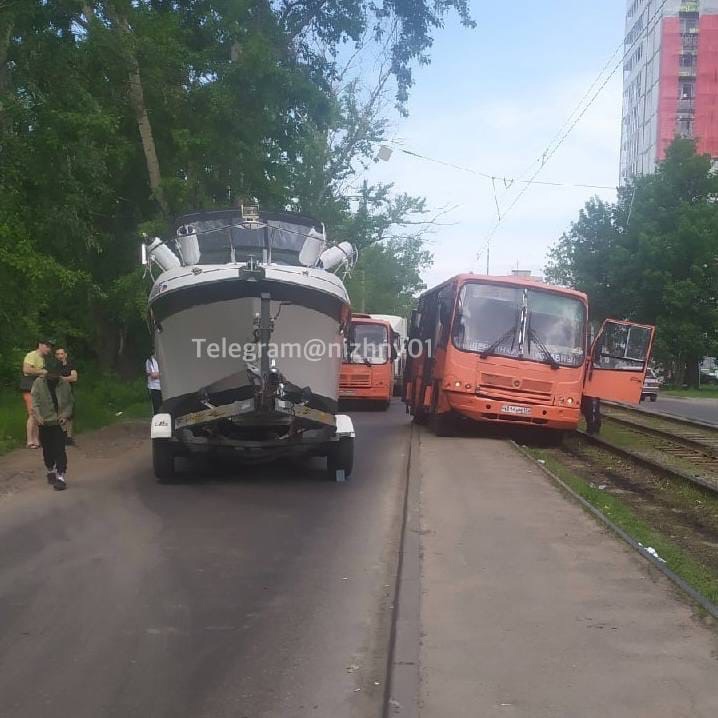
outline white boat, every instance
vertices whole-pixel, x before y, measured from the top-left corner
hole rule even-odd
[[[331,470],[352,471],[346,460],[353,431],[349,418],[336,415],[344,330],[351,317],[349,298],[342,281],[334,272],[352,265],[356,255],[350,243],[328,248],[323,225],[310,218],[288,213],[266,213],[254,208],[200,212],[179,218],[175,236],[169,241],[155,240],[146,247],[147,264],[160,270],[149,296],[149,313],[161,376],[163,400],[162,413],[153,418],[153,445],[158,479],[172,477],[175,455],[200,451],[230,451],[247,460],[259,461],[294,453],[326,453]]]

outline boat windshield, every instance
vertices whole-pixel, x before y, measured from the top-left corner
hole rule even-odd
[[[545,363],[555,366],[579,367],[583,362],[585,355],[585,309],[583,303],[575,298],[539,289],[471,282],[462,287],[453,332],[454,344],[461,350],[479,353],[483,356],[503,356]]]
[[[300,266],[314,266],[324,247],[324,238],[321,230],[310,225],[282,220],[268,219],[252,224],[245,222],[241,216],[225,213],[215,217],[208,215],[197,218],[186,218],[186,224],[180,226],[176,242],[183,265],[200,265],[255,261],[265,263],[270,261],[277,264]]]
[[[384,364],[389,360],[390,351],[388,331],[386,326],[378,324],[357,323],[352,326],[352,337],[349,354],[348,363],[372,365]]]

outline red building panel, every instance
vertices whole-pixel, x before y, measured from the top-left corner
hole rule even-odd
[[[662,30],[658,114],[657,143],[657,161],[665,160],[666,150],[676,137],[679,93],[680,65],[680,56],[682,52],[682,44],[680,22],[679,17],[665,17],[662,23]]]
[[[697,152],[709,154],[714,158],[718,158],[718,15],[701,15],[699,27],[700,31],[699,37],[694,134],[697,141]]]

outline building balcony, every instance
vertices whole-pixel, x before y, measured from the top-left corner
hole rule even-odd
[[[696,0],[685,0],[681,4],[679,10],[679,14],[699,14],[699,2]]]
[[[697,74],[697,68],[695,65],[688,67],[679,67],[679,78],[695,78]]]

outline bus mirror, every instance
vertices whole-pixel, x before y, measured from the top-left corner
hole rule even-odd
[[[393,343],[391,346],[391,360],[392,362],[396,360],[398,356],[398,353],[395,345]]]

